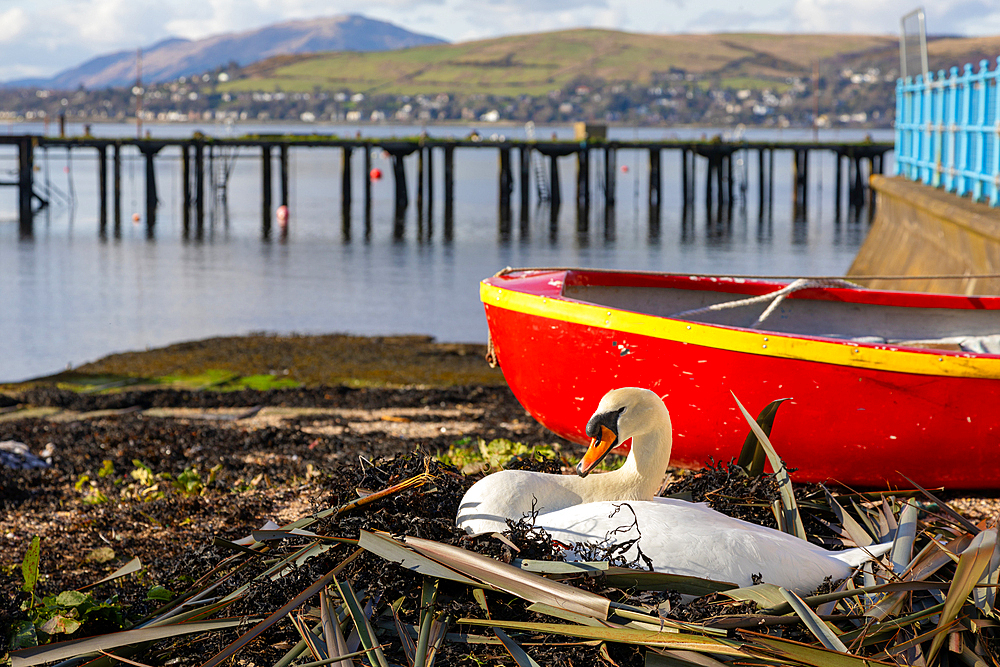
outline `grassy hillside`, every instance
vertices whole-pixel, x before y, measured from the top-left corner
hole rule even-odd
[[[737,81],[744,87],[773,87],[791,77],[809,77],[817,57],[830,66],[837,62],[864,59],[867,54],[895,52],[896,41],[894,37],[865,35],[780,35],[766,34],[646,35],[594,29],[575,30],[513,36],[459,44],[422,47],[379,53],[330,53],[269,59],[245,69],[245,76],[219,87],[221,91],[272,90],[279,89],[290,92],[311,92],[317,87],[326,90],[348,89],[355,92],[406,95],[442,93],[489,94],[505,96],[540,95],[578,79],[598,79],[652,84],[667,80],[672,71],[680,70],[704,78]]]

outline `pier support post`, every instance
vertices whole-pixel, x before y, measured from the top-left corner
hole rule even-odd
[[[793,209],[797,212],[800,207],[800,192],[799,188],[800,178],[800,163],[799,159],[800,155],[800,151],[796,149],[793,151],[792,170],[792,189]]]
[[[146,213],[146,222],[147,238],[153,239],[155,233],[156,215],[158,200],[154,159],[160,147],[150,145],[148,142],[136,143],[145,158]]]
[[[33,211],[32,207],[34,167],[34,137],[24,136],[18,140],[19,170],[18,184],[19,196],[19,233],[22,238],[29,238],[33,236]]]
[[[520,161],[519,168],[520,206],[520,217],[522,225],[528,220],[530,212],[530,182],[531,160],[531,147],[525,144],[520,147],[519,154]]]
[[[187,142],[180,145],[182,162],[181,163],[182,170],[181,178],[182,190],[182,220],[183,238],[188,239],[190,232],[190,217],[192,201],[191,194],[190,146]]]
[[[695,154],[693,150],[686,148],[681,150],[682,162],[682,216],[686,218],[693,209],[694,204],[695,182],[696,169]]]
[[[607,209],[614,209],[616,202],[617,155],[615,147],[607,146],[605,149],[605,204]]]
[[[648,205],[651,210],[659,211],[661,206],[661,177],[660,173],[661,169],[661,153],[659,148],[649,148],[649,188]]]
[[[279,150],[280,170],[280,187],[281,193],[280,205],[288,207],[290,203],[289,198],[289,148],[287,143],[282,143]]]
[[[773,211],[773,199],[774,189],[773,185],[774,165],[774,149],[772,148],[767,152],[769,153],[768,176],[768,203],[767,207],[769,214]]]
[[[113,149],[113,200],[114,238],[121,238],[121,141],[116,139]]]
[[[417,214],[418,222],[422,227],[424,208],[425,167],[425,149],[422,138],[417,153],[417,174],[416,178],[417,192]]]
[[[392,160],[395,188],[395,206],[397,214],[404,212],[408,205],[408,195],[405,171],[404,156],[397,154],[392,154]]]
[[[205,198],[204,194],[204,144],[203,140],[197,139],[194,145],[195,167],[195,200],[196,214],[195,218],[196,228],[196,238],[202,239],[204,232],[204,202]]]
[[[794,218],[801,221],[805,218],[808,205],[808,149],[795,149],[793,160],[793,200]]]
[[[558,157],[553,154],[550,158],[550,218],[554,220],[557,218],[559,209],[561,206],[561,189],[559,175]]]
[[[444,147],[444,196],[445,200],[444,205],[444,225],[445,241],[451,241],[453,230],[454,210],[453,206],[454,200],[454,145],[448,145]]]
[[[715,166],[715,162],[712,156],[708,154],[707,158],[706,177],[705,200],[707,220],[712,220],[712,215],[714,199],[713,194],[713,181]]]
[[[342,236],[345,241],[350,241],[351,235],[352,180],[352,147],[346,145],[342,147],[341,162],[341,214]],[[366,179],[369,178],[366,174]]]
[[[433,157],[434,153],[432,145],[426,148],[427,154],[427,180],[426,187],[427,207],[428,229],[428,237],[432,232],[432,222],[434,203],[434,161]]]
[[[264,239],[269,239],[271,230],[272,198],[272,158],[270,145],[264,145],[261,147],[262,201],[262,235]]]
[[[843,190],[843,181],[842,156],[840,152],[835,152],[835,184],[834,193],[835,215],[835,219],[839,224],[841,217]]]
[[[801,160],[802,164],[801,177],[801,185],[802,199],[803,215],[807,211],[809,200],[809,150],[805,148],[802,152]]]
[[[726,169],[725,164],[728,160],[728,156],[720,152],[714,157],[717,186],[716,190],[717,210],[720,221],[722,218],[723,212],[726,206],[726,190],[725,185]]]
[[[590,197],[589,176],[589,165],[590,149],[584,145],[577,154],[577,191],[578,231],[583,232],[587,231],[588,227]]]
[[[506,146],[499,147],[499,231],[502,237],[510,236],[511,213],[510,201],[513,182],[510,160],[510,148]]]
[[[734,202],[734,189],[733,166],[733,153],[731,152],[726,155],[726,170],[727,192],[726,196],[727,202],[727,208],[731,213]]]
[[[372,149],[370,143],[361,147],[364,151],[364,214],[365,236],[366,240],[370,238],[371,231],[372,205],[371,189],[372,185],[372,178],[371,153]]]
[[[349,214],[352,204],[352,156],[353,148],[346,145],[342,147],[341,182],[342,210]],[[366,180],[371,178],[366,175]]]
[[[758,214],[761,219],[763,217],[765,208],[765,181],[766,177],[764,156],[765,152],[765,148],[759,148],[757,152],[758,154],[758,197],[759,207]]]
[[[98,176],[99,198],[99,234],[102,239],[107,237],[108,208],[107,201],[107,144],[102,144],[97,147],[99,165]]]
[[[863,204],[864,195],[863,192],[863,181],[860,156],[850,155],[848,157],[850,168],[850,204],[852,208],[860,208]]]

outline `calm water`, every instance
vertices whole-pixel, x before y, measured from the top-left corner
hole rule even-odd
[[[599,195],[594,197],[588,232],[578,233],[574,204],[575,159],[565,157],[560,164],[564,204],[554,230],[546,208],[534,209],[527,227],[518,225],[519,195],[515,188],[513,229],[507,238],[498,233],[497,152],[490,150],[456,150],[455,221],[451,237],[444,235],[440,153],[435,155],[435,208],[433,218],[418,229],[414,192],[415,156],[406,159],[412,203],[401,235],[393,230],[393,187],[389,160],[376,155],[372,163],[389,176],[374,184],[372,227],[365,235],[362,199],[362,155],[355,151],[354,204],[350,235],[344,235],[340,210],[340,151],[320,149],[291,150],[291,225],[286,239],[261,240],[259,154],[245,150],[236,157],[228,190],[228,214],[215,210],[203,241],[182,240],[179,154],[163,151],[157,161],[160,204],[154,240],[147,239],[144,225],[131,223],[132,213],[144,214],[143,163],[128,151],[123,168],[123,231],[120,239],[99,239],[96,160],[92,151],[37,151],[38,179],[75,201],[45,209],[36,219],[33,239],[18,239],[16,189],[0,188],[0,340],[0,381],[15,381],[54,372],[113,353],[220,335],[265,331],[283,333],[426,333],[444,341],[485,342],[487,331],[478,296],[478,281],[506,266],[579,266],[728,274],[832,275],[846,272],[867,230],[867,220],[835,222],[833,199],[834,159],[817,153],[810,164],[810,207],[806,221],[792,223],[790,154],[776,153],[774,211],[761,223],[756,198],[756,153],[746,166],[749,186],[745,213],[737,201],[730,224],[709,223],[703,207],[703,173],[699,173],[694,221],[682,223],[678,154],[663,153],[664,200],[659,235],[650,235],[647,210],[648,152],[619,151],[616,216],[607,224]],[[189,137],[194,130],[223,136],[235,130],[222,125],[147,125],[153,137]],[[719,131],[616,128],[611,138],[690,138]],[[359,127],[239,125],[234,132],[320,131],[353,136]],[[811,131],[749,131],[748,139],[810,139]],[[414,135],[424,128],[361,126],[363,136]],[[94,125],[98,136],[134,136],[134,125]],[[523,128],[477,126],[480,133],[524,137]],[[431,136],[465,136],[469,127],[426,127]],[[571,127],[541,127],[538,137],[572,137]],[[0,152],[0,170],[16,170],[16,151]],[[858,140],[865,131],[821,134],[823,140]],[[42,126],[9,125],[9,133],[42,132]],[[279,203],[276,164],[273,202]],[[876,139],[892,140],[887,131],[873,133]],[[82,127],[70,126],[69,134],[82,133]]]

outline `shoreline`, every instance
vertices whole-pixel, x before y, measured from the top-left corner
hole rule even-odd
[[[295,387],[315,388],[321,386],[342,385],[356,387],[397,387],[506,386],[500,369],[489,367],[485,360],[487,345],[475,343],[438,343],[429,335],[366,336],[346,334],[325,334],[315,335],[254,333],[240,336],[222,336],[183,342],[146,350],[115,353],[61,372],[17,382],[0,382],[0,391],[14,391],[38,385],[70,385],[97,392],[102,387],[148,385],[199,388],[233,384],[241,379],[256,379],[262,388]]]

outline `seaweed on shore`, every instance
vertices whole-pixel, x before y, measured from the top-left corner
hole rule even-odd
[[[17,562],[0,569],[0,623],[23,629],[37,610],[67,586],[88,591],[95,601],[116,605],[134,631],[151,621],[171,631],[197,621],[216,625],[213,630],[153,639],[139,634],[126,645],[106,649],[140,663],[182,665],[220,664],[232,657],[259,665],[296,665],[356,654],[372,665],[479,665],[485,663],[569,665],[715,664],[793,665],[949,664],[952,658],[996,664],[995,587],[999,575],[995,528],[956,520],[939,499],[910,494],[838,495],[797,488],[798,508],[810,539],[844,536],[843,516],[874,539],[898,542],[893,558],[881,558],[873,570],[848,582],[831,582],[798,603],[767,584],[736,590],[706,582],[676,580],[620,567],[576,570],[529,517],[511,523],[505,535],[470,537],[454,526],[458,502],[474,480],[419,448],[383,437],[367,439],[371,454],[345,453],[321,466],[314,454],[333,442],[302,430],[228,425],[122,415],[94,421],[0,423],[0,437],[20,437],[37,449],[53,438],[75,438],[82,449],[37,477],[37,484],[61,480],[58,502],[49,505],[41,496],[10,500],[8,530],[26,532],[39,520],[34,508],[74,507],[52,535],[85,536],[118,552],[106,568],[71,561],[55,537],[42,544],[34,589],[24,592]],[[691,473],[665,489],[756,523],[776,525],[773,504],[782,502],[780,485],[773,476],[751,476],[730,463]],[[540,599],[531,592],[538,585],[578,591],[601,605],[589,612],[558,607],[558,596]],[[143,551],[143,570],[88,587],[125,561],[124,553]],[[138,467],[97,476],[135,454],[172,473]],[[273,527],[260,520],[280,503],[299,509]],[[551,471],[562,462],[525,457],[509,465]],[[218,459],[241,464],[208,477],[209,466]],[[194,462],[200,473],[181,479],[180,467]],[[74,634],[50,633],[48,637],[75,638],[88,634],[86,623]],[[270,445],[281,459],[262,458]],[[533,561],[532,571],[520,569],[523,560]],[[708,591],[692,598],[693,585]]]

